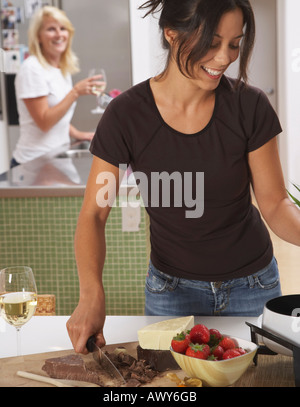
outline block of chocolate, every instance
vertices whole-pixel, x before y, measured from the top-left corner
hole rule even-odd
[[[190,330],[194,325],[194,316],[189,316],[187,317],[182,317],[165,320],[146,326],[138,331],[138,336],[139,344],[137,348],[137,354],[138,360],[143,360],[147,363],[154,369],[160,372],[168,370],[175,370],[179,368],[170,351],[171,342],[174,336],[183,331]]]
[[[163,372],[169,370],[176,370],[180,369],[180,368],[172,355],[170,351],[164,350],[143,349],[138,344],[137,349],[137,356],[139,361],[143,361],[147,364],[153,369],[159,372]]]

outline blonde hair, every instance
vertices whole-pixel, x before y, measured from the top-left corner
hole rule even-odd
[[[43,54],[40,43],[39,38],[39,34],[44,22],[44,17],[51,17],[65,27],[69,33],[69,39],[67,47],[65,51],[62,56],[60,64],[60,69],[65,77],[68,73],[73,74],[79,71],[78,57],[74,53],[71,48],[75,30],[71,22],[66,15],[65,12],[55,7],[49,6],[44,6],[36,12],[31,21],[28,32],[28,36],[29,54],[36,56],[40,63],[44,66],[50,66]]]

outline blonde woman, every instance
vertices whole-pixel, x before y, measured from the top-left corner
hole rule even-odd
[[[71,123],[77,100],[80,96],[92,94],[94,86],[101,86],[101,76],[96,76],[84,79],[73,86],[71,75],[79,71],[77,58],[71,48],[74,31],[72,24],[62,10],[47,6],[37,11],[31,22],[28,34],[30,56],[23,63],[17,75],[15,84],[20,126],[20,137],[13,155],[11,167],[27,162],[53,150],[53,149],[70,141],[70,137],[81,140],[92,140],[93,133],[78,131]]]

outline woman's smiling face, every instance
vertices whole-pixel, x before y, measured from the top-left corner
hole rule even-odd
[[[230,65],[238,59],[240,50],[240,42],[243,36],[243,15],[241,10],[238,8],[223,15],[220,22],[209,51],[203,59],[198,65],[201,69],[197,69],[196,77],[208,83],[214,84],[218,84],[222,76]]]
[[[42,52],[44,56],[48,60],[58,59],[59,60],[67,48],[69,41],[69,31],[60,23],[52,17],[45,17],[43,21],[42,27],[39,33],[39,40],[41,47]]]
[[[195,81],[195,84],[205,90],[211,91],[217,88],[223,75],[230,65],[238,59],[240,51],[240,43],[243,36],[243,29],[244,23],[242,10],[238,8],[224,14],[221,19],[217,29],[210,49],[203,59],[193,68],[193,77],[192,81]]]
[[[209,50],[203,58],[196,63],[194,63],[190,70],[191,75],[187,74],[190,79],[190,82],[204,90],[210,91],[215,90],[218,86],[222,76],[230,65],[238,59],[240,52],[240,43],[243,36],[244,18],[242,10],[239,8],[225,13],[221,18]],[[170,30],[165,31],[166,38],[172,47],[173,43],[173,63],[176,63],[177,44],[174,40],[176,37],[176,31]],[[185,66],[185,57],[183,53],[181,56],[182,66]],[[187,55],[192,51],[193,45],[186,49]]]

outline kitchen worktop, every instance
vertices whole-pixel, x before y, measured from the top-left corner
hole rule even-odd
[[[38,374],[43,374],[41,370],[36,371],[37,367],[43,365],[45,359],[72,353],[72,346],[67,333],[66,324],[69,316],[34,316],[22,329],[22,357],[16,357],[16,335],[15,328],[0,320],[0,387],[13,387],[17,386],[24,387],[42,387],[46,384],[28,380],[24,381],[16,376],[16,371],[21,370],[32,371]],[[295,387],[293,367],[293,358],[281,355],[259,355],[257,365],[252,364],[233,387]],[[132,345],[137,342],[137,330],[147,325],[162,320],[168,319],[173,317],[123,316],[107,316],[104,332],[108,348],[115,344]],[[250,330],[245,321],[259,325],[258,318],[254,317],[195,317],[195,323],[203,323],[209,328],[215,328],[230,335],[245,339],[250,341]],[[154,385],[159,387],[172,384],[166,383],[166,379],[161,379],[165,381]],[[184,372],[178,371],[179,375]]]
[[[83,197],[92,163],[93,157],[89,150],[89,142],[81,142],[79,141],[72,144],[66,144],[40,157],[25,164],[16,167],[3,174],[0,174],[0,198],[6,198],[50,197]],[[128,186],[124,179],[120,190],[128,188]]]
[[[1,175],[0,182],[0,193],[2,198],[41,196],[83,196],[93,157],[88,149],[79,149],[80,143],[76,143],[73,145],[66,144],[40,157],[25,164],[16,167]],[[83,151],[81,156],[68,156],[64,154],[72,149],[75,152]]]

